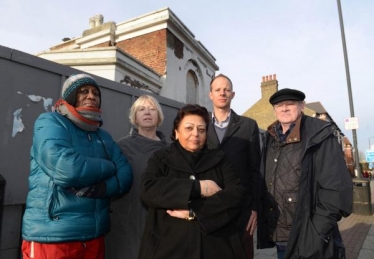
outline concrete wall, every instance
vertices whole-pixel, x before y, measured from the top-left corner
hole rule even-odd
[[[21,223],[28,187],[29,162],[30,158],[29,152],[32,143],[33,123],[41,112],[51,111],[51,106],[59,98],[62,84],[69,75],[81,72],[72,68],[55,63],[12,49],[0,46],[0,114],[4,121],[0,125],[0,173],[6,182],[3,200],[2,209],[2,221],[0,227],[0,258],[14,259],[19,258],[21,237],[20,235]],[[115,140],[128,134],[130,127],[128,120],[128,111],[135,99],[146,92],[123,85],[94,75],[102,89],[102,103],[101,108],[103,112],[104,123],[103,127],[111,133]],[[170,136],[172,126],[172,122],[177,110],[184,104],[159,96],[155,96],[161,103],[165,116],[164,124],[159,128],[165,135]]]

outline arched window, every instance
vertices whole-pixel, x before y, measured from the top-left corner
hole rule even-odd
[[[186,103],[189,103],[194,104],[198,103],[198,81],[195,73],[191,70],[190,69],[187,73],[186,80]]]

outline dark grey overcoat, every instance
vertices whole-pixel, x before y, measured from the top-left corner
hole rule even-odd
[[[241,214],[238,224],[243,232],[252,210],[257,211],[259,206],[261,181],[260,166],[261,156],[259,134],[259,129],[256,121],[250,118],[238,115],[231,109],[230,121],[227,129],[221,143],[220,143],[212,123],[208,128],[208,141],[207,139],[208,148],[218,148],[224,151],[227,157],[239,174],[243,185],[246,189],[246,205]]]
[[[137,133],[137,130],[133,129],[130,135],[122,138],[117,142],[123,153],[129,161],[133,170],[133,183],[132,188],[128,194],[118,200],[112,201],[111,208],[111,231],[106,237],[106,258],[111,259],[136,259],[138,254],[147,214],[147,209],[144,203],[141,202],[140,195],[140,185],[141,177],[144,172],[148,159],[154,152],[167,146],[168,144],[165,137],[161,132],[156,132],[161,141],[153,140],[142,136]]]

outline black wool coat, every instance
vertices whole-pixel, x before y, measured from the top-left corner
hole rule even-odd
[[[239,176],[226,159],[222,151],[204,149],[204,153],[193,169],[179,150],[175,142],[167,148],[156,152],[149,160],[141,185],[141,198],[149,207],[149,212],[139,254],[140,259],[161,259],[169,258],[178,259],[187,258],[191,259],[214,258],[220,259],[235,258],[245,258],[244,250],[242,246],[239,231],[236,225],[237,218],[244,205],[244,198],[245,188],[241,185]],[[194,184],[191,175],[197,180],[213,180],[223,189],[207,199],[199,196],[193,199],[189,198]],[[169,209],[193,209],[196,215],[197,220],[189,221],[183,219],[172,217],[165,212]]]
[[[256,121],[247,117],[237,115],[233,110],[231,110],[230,121],[227,129],[221,143],[220,143],[214,128],[212,121],[208,128],[208,137],[207,144],[210,149],[218,148],[224,151],[230,162],[239,173],[242,183],[246,189],[246,205],[241,215],[239,224],[244,231],[244,229],[252,210],[257,211],[259,206],[260,199],[261,183],[260,165],[261,157],[259,134],[259,129]]]

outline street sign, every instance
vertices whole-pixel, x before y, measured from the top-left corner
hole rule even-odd
[[[358,118],[356,117],[351,117],[349,118],[345,118],[344,123],[345,121],[345,129],[347,130],[358,129]]]
[[[371,171],[374,167],[374,163],[370,162],[368,168],[369,166],[369,168]]]
[[[374,150],[366,150],[365,153],[366,158],[366,162],[371,163],[373,163],[374,161]]]

